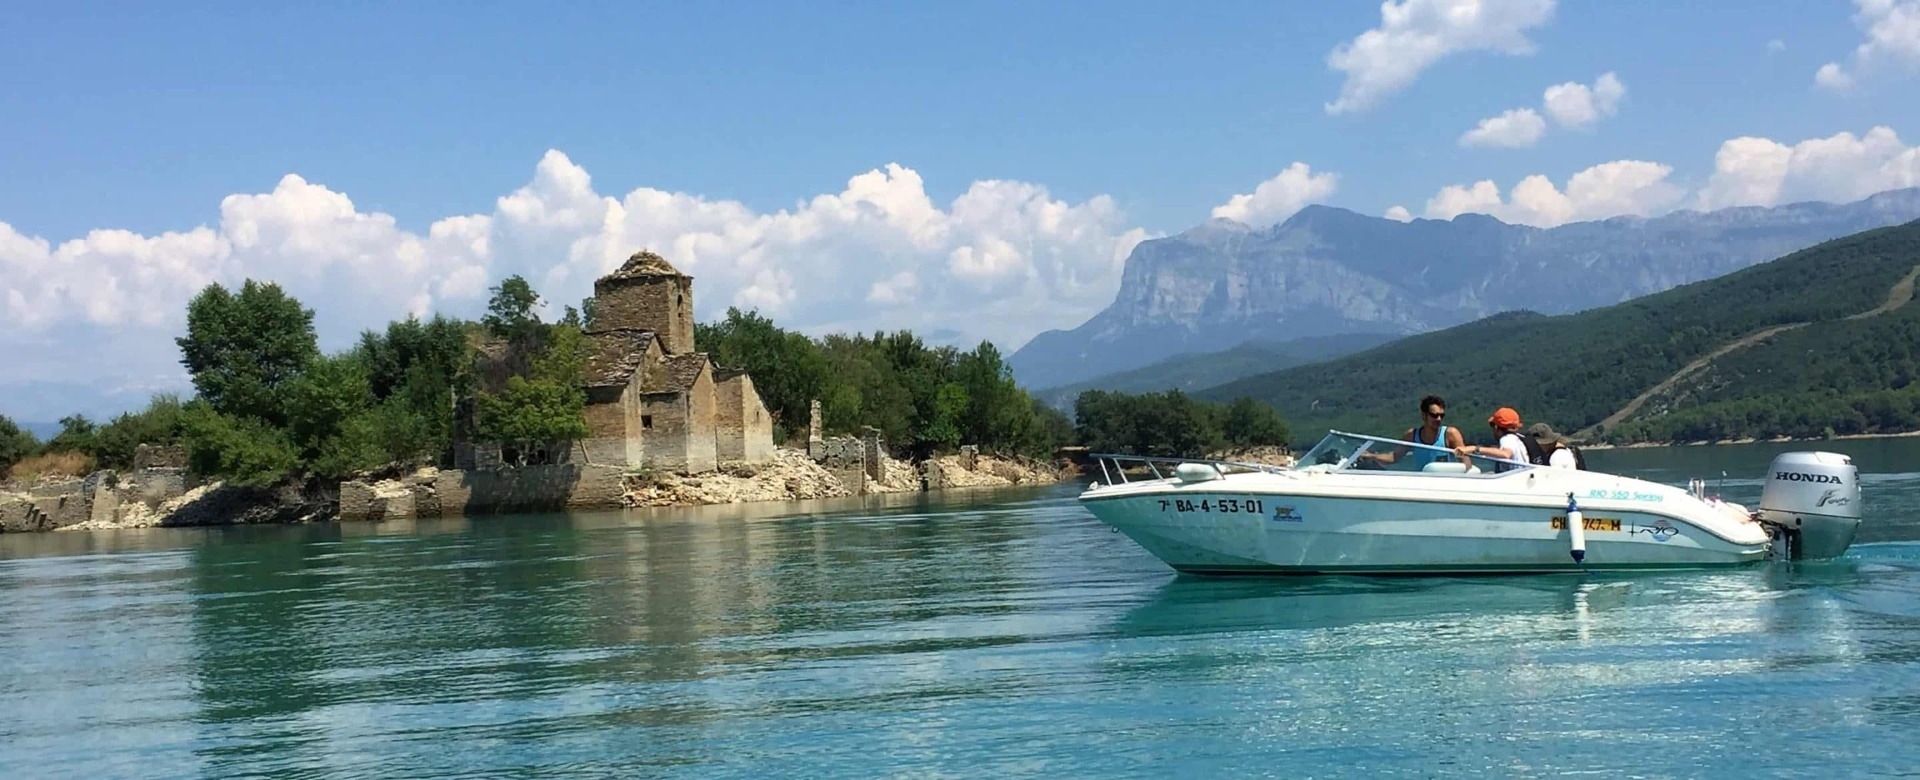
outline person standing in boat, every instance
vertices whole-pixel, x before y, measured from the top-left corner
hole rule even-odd
[[[1464,439],[1459,430],[1445,425],[1446,401],[1437,395],[1429,395],[1420,400],[1422,423],[1408,430],[1403,436],[1403,440],[1458,451],[1464,447]],[[1446,453],[1430,449],[1406,447],[1402,446],[1391,452],[1376,453],[1372,452],[1364,453],[1361,458],[1384,464],[1398,463],[1403,457],[1415,469],[1423,468],[1431,462],[1453,460]]]
[[[1500,407],[1487,420],[1496,438],[1496,446],[1467,445],[1456,448],[1456,452],[1464,458],[1471,454],[1525,465],[1532,461],[1526,439],[1520,434],[1521,422],[1518,412],[1510,407]],[[1500,468],[1503,472],[1509,468]]]

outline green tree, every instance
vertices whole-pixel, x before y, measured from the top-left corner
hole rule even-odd
[[[222,414],[257,418],[277,427],[286,421],[288,387],[318,354],[311,313],[274,283],[261,283],[248,279],[236,296],[217,284],[209,285],[188,304],[187,335],[176,340],[200,399]]]
[[[477,399],[476,426],[480,436],[488,440],[506,442],[548,442],[583,438],[587,433],[577,393],[551,381],[514,376],[509,378],[500,394],[483,394]]]
[[[696,326],[696,340],[722,365],[746,369],[775,422],[777,438],[785,438],[806,427],[812,400],[821,399],[828,385],[829,365],[817,344],[803,334],[782,330],[756,311],[743,312],[730,307],[721,322]]]
[[[369,386],[375,400],[381,404],[380,423],[373,427],[382,443],[380,448],[399,460],[436,458],[448,452],[455,420],[453,411],[461,399],[471,397],[474,388],[473,357],[469,344],[467,323],[439,316],[425,322],[412,318],[391,323],[384,333],[364,332],[356,351],[367,365]]]
[[[1226,410],[1218,405],[1195,400],[1178,390],[1138,395],[1085,390],[1076,400],[1076,432],[1080,441],[1094,451],[1144,455],[1200,457],[1220,448],[1225,442],[1222,425]]]
[[[1223,432],[1227,442],[1237,446],[1285,446],[1291,438],[1291,432],[1277,411],[1266,404],[1247,397],[1237,398],[1227,406],[1223,423]]]
[[[184,440],[188,443],[190,467],[197,473],[221,477],[232,484],[244,486],[267,486],[285,479],[299,467],[299,459],[291,442],[283,431],[258,419],[222,414],[207,403],[196,401],[185,408],[182,418]]]
[[[365,363],[351,355],[338,355],[315,359],[303,374],[291,383],[289,390],[290,404],[286,435],[302,462],[311,463],[324,451],[338,448],[333,440],[340,436],[347,422],[371,407],[373,398]]]
[[[136,413],[123,413],[97,429],[92,452],[100,468],[130,469],[139,445],[172,445],[180,442],[183,429],[182,417],[185,405],[176,394],[160,394],[153,397],[146,408]]]
[[[4,478],[14,464],[36,453],[39,448],[39,444],[33,434],[20,428],[14,421],[0,414],[0,478]]]
[[[526,343],[540,335],[541,321],[535,311],[542,299],[522,276],[514,275],[503,280],[501,284],[492,288],[486,315],[482,318],[482,324],[495,336],[516,343]]]
[[[96,424],[83,415],[71,415],[60,419],[61,430],[45,446],[45,452],[75,452],[92,455],[95,449],[97,430]]]
[[[480,394],[476,406],[476,429],[481,438],[501,442],[544,443],[579,439],[587,434],[583,413],[585,398],[580,381],[586,346],[583,334],[573,326],[559,325],[549,329],[545,348],[534,358],[529,375],[509,377],[499,394]]]

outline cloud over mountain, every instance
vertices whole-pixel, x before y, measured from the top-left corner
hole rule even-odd
[[[1338,178],[1337,174],[1327,172],[1313,173],[1309,164],[1294,162],[1273,177],[1258,184],[1251,194],[1236,194],[1226,203],[1214,208],[1211,217],[1229,219],[1255,227],[1266,227],[1283,221],[1308,204],[1324,201],[1336,190]]]

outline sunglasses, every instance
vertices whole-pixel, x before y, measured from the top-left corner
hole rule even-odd
[[[1431,412],[1425,412],[1426,416],[1435,419],[1442,419],[1446,416],[1446,412],[1442,411],[1437,413]]]

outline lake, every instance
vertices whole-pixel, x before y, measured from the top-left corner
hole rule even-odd
[[[1653,575],[1398,579],[1212,580],[1180,577],[1075,506],[1071,484],[1035,490],[881,497],[812,503],[398,523],[0,535],[0,775],[10,778],[1165,776],[1858,776],[1915,772],[1920,754],[1920,438],[1591,452],[1590,465],[1682,485],[1693,475],[1719,482],[1730,499],[1753,504],[1767,460],[1782,449],[1830,449],[1853,454],[1863,469],[1868,521],[1843,561]]]

